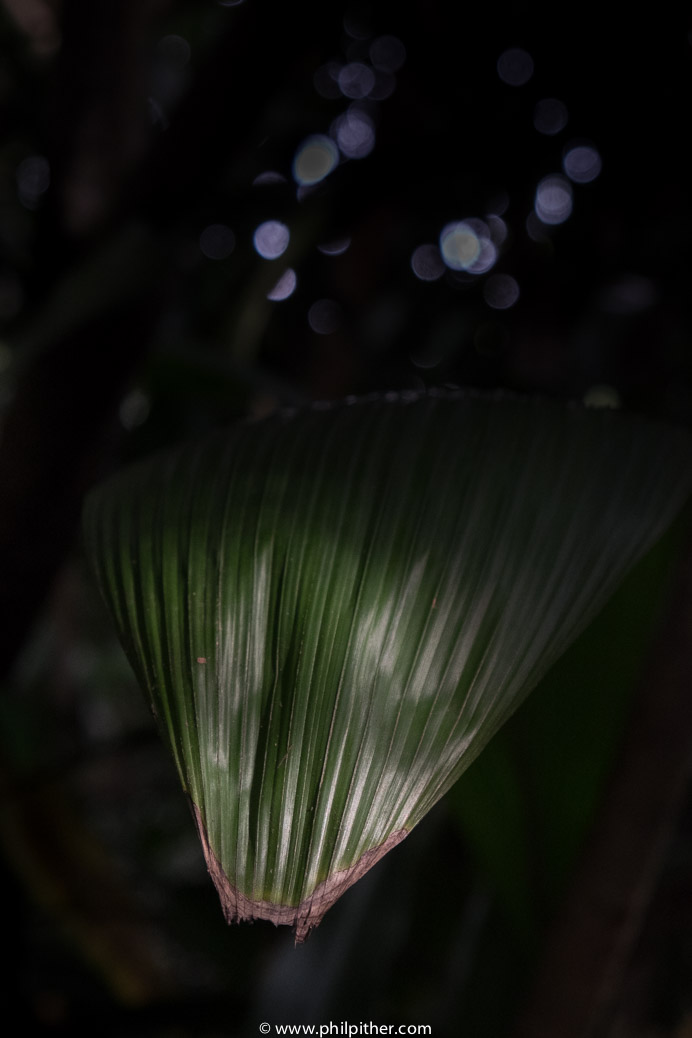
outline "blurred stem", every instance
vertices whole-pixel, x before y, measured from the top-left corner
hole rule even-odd
[[[692,779],[692,717],[689,696],[692,685],[692,657],[689,646],[692,629],[692,543],[690,539],[682,555],[668,611],[653,650],[612,780],[568,896],[549,934],[533,991],[516,1031],[516,1038],[595,1038],[606,1033],[619,1000],[628,965]]]

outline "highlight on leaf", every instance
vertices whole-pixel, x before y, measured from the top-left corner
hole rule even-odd
[[[265,919],[294,926],[300,942],[342,894],[413,828],[465,770],[553,662],[599,610],[628,570],[664,532],[692,490],[692,441],[687,433],[633,417],[530,399],[434,391],[357,400],[248,422],[122,472],[92,493],[84,513],[87,550],[121,639],[167,740],[192,807],[209,870],[228,921]]]

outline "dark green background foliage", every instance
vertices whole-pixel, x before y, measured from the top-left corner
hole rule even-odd
[[[628,10],[605,23],[601,6],[466,5],[457,13],[441,0],[318,7],[252,0],[233,5],[193,0],[5,0],[0,6],[0,618],[0,775],[4,934],[11,957],[2,979],[2,1005],[31,1031],[72,1034],[81,1023],[110,1035],[252,1035],[261,1021],[431,1023],[434,1035],[510,1036],[608,789],[620,773],[620,754],[638,696],[655,693],[660,672],[646,661],[682,607],[670,594],[683,567],[689,514],[676,525],[425,822],[332,910],[304,948],[293,950],[290,933],[265,925],[225,928],[176,777],[84,565],[78,527],[83,497],[96,480],[153,450],[280,406],[373,392],[417,390],[446,383],[571,399],[603,399],[679,425],[692,421],[689,117],[692,51],[686,21],[660,6],[638,21]],[[647,903],[599,1034],[685,1035],[692,1011],[692,816],[680,792],[663,790],[661,815],[671,819]],[[376,133],[370,154],[343,162],[312,190],[298,192],[291,163],[308,136],[329,133],[351,102],[332,81],[323,97],[326,64],[371,61],[371,44],[385,34],[401,39],[407,53],[390,96],[355,108]],[[450,223],[469,217],[496,229],[496,262],[484,273],[447,270],[435,281],[420,280],[411,269],[411,254]],[[562,224],[541,225],[532,214],[537,187],[576,145],[596,148],[603,168],[593,181],[571,183],[572,213]],[[292,233],[283,257],[264,261],[253,248],[253,231],[265,220],[282,220]],[[502,81],[496,64],[507,48],[523,48],[533,59],[533,76],[521,87]],[[536,104],[548,97],[565,104],[569,122],[554,136],[534,128]],[[491,305],[498,274],[515,279],[520,295],[506,310]],[[296,271],[296,289],[282,302],[266,298],[287,266]],[[652,740],[646,775],[665,772],[666,745]],[[660,717],[662,730],[687,732],[690,711]],[[336,256],[318,248],[346,236],[351,245]]]

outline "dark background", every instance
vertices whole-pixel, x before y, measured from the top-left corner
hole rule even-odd
[[[690,26],[675,6],[655,5],[644,17],[614,5],[449,5],[436,0],[352,6],[157,0],[5,0],[0,6],[0,666],[0,840],[3,847],[4,1005],[28,1032],[73,1034],[80,1024],[110,1035],[251,1035],[262,1021],[429,1023],[436,1035],[492,1036],[522,1034],[681,1036],[692,1034],[692,811],[686,806],[692,736],[684,646],[692,628],[684,521],[635,572],[616,599],[426,822],[334,909],[303,949],[269,926],[225,928],[177,782],[83,564],[78,525],[83,496],[93,482],[133,458],[243,416],[315,399],[453,384],[607,403],[687,426],[692,421],[690,136],[692,57]],[[495,232],[496,259],[484,274],[450,269],[432,282],[416,277],[410,261],[417,246],[437,243],[444,226],[470,217]],[[311,191],[298,191],[291,163],[308,136],[328,133],[352,105],[376,133],[369,155],[343,161]],[[353,60],[372,68],[372,44],[392,35],[406,48],[403,64],[377,79],[381,100],[344,97],[337,70]],[[572,192],[572,214],[561,224],[543,225],[534,212],[537,187],[553,174]],[[270,218],[284,222],[292,235],[285,255],[268,262],[253,249],[253,231]],[[576,145],[595,149],[603,169],[588,183],[569,182],[562,163]],[[530,55],[534,72],[522,86],[502,81],[497,62],[510,47]],[[569,119],[556,135],[536,130],[536,104],[561,100]],[[514,278],[519,295],[508,309],[491,305],[498,274]],[[287,266],[296,272],[297,289],[282,302],[266,298]],[[313,304],[326,300],[329,330],[315,331]],[[337,256],[318,247],[347,237],[351,244]]]

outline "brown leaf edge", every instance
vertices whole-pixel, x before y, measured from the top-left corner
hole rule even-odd
[[[205,827],[198,807],[191,801],[193,812],[208,870],[218,892],[224,916],[229,924],[246,921],[263,920],[272,922],[276,925],[287,925],[295,927],[295,944],[304,942],[312,929],[320,923],[326,913],[346,891],[369,871],[375,864],[408,835],[408,830],[402,829],[395,831],[381,844],[365,852],[355,864],[330,876],[316,887],[314,891],[297,906],[290,906],[250,899],[231,884],[209,843]]]

